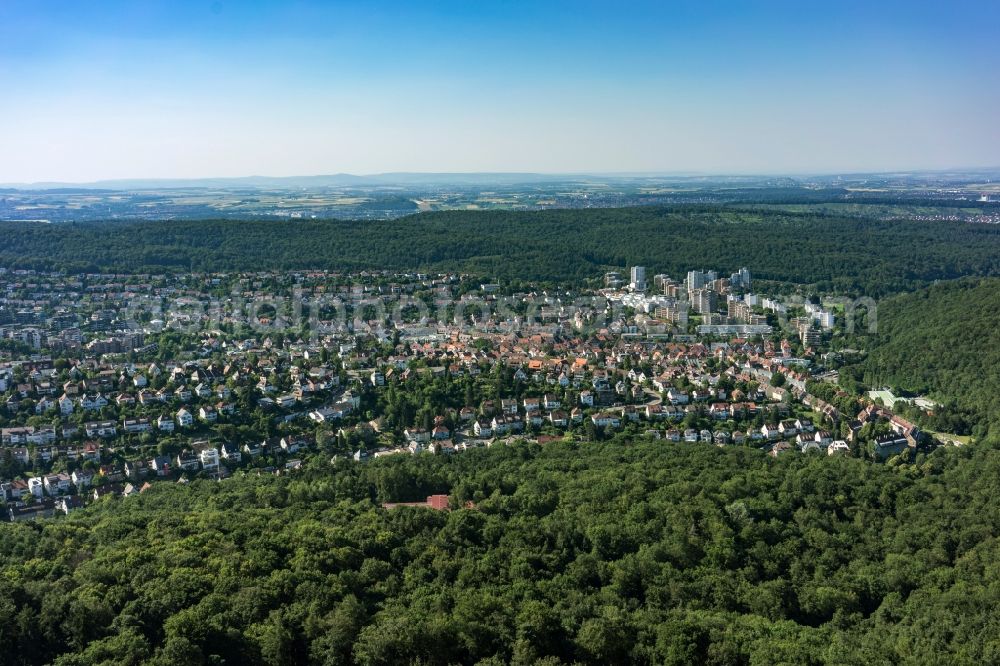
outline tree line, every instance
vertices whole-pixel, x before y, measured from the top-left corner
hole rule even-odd
[[[727,209],[718,205],[546,211],[457,211],[421,214],[391,221],[295,220],[227,220],[42,224],[6,222],[0,244],[0,266],[48,270],[138,272],[327,269],[349,271],[366,269],[448,271],[465,271],[492,278],[563,282],[578,282],[599,277],[605,270],[639,264],[679,278],[695,267],[715,268],[722,272],[748,266],[759,279],[815,285],[821,291],[880,296],[962,276],[1000,274],[1000,229],[988,225],[951,222],[881,221],[832,215]]]

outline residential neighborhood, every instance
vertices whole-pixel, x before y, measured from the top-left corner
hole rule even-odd
[[[0,491],[8,519],[19,520],[140,492],[149,484],[203,477],[222,481],[233,474],[286,474],[314,455],[359,460],[402,454],[450,454],[519,439],[539,441],[562,436],[589,442],[626,429],[664,442],[759,447],[774,456],[795,452],[852,455],[883,461],[926,444],[918,428],[879,401],[824,391],[827,401],[812,392],[834,373],[837,355],[827,348],[838,322],[833,310],[811,302],[790,306],[754,292],[747,267],[721,279],[716,271],[698,270],[677,281],[660,274],[647,281],[644,267],[634,267],[629,284],[612,272],[577,293],[519,292],[466,275],[287,273],[160,275],[68,275],[21,270],[0,272],[2,431]],[[68,504],[49,504],[66,497],[79,498]]]

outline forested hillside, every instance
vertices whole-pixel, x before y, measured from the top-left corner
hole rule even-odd
[[[873,386],[887,385],[916,393],[927,393],[945,405],[940,428],[951,432],[972,430],[981,435],[989,427],[1000,434],[1000,343],[997,338],[1000,327],[1000,279],[953,281],[882,301],[879,305],[877,335],[872,338],[873,348],[865,367],[865,382]]]
[[[920,454],[913,465],[874,465],[858,459],[808,455],[773,459],[750,449],[615,440],[602,443],[499,446],[458,455],[381,459],[366,464],[317,462],[297,475],[158,485],[136,498],[112,499],[66,518],[0,526],[0,654],[5,664],[366,664],[543,663],[792,664],[996,663],[1000,656],[1000,564],[1000,450],[987,445]],[[441,512],[423,508],[380,509],[376,501],[420,499],[429,493],[451,491],[456,506],[474,500],[476,508]]]
[[[6,223],[0,241],[0,266],[81,271],[117,271],[311,269],[463,270],[489,276],[534,280],[578,280],[600,276],[604,269],[638,264],[677,276],[699,267],[733,270],[748,265],[757,278],[815,284],[820,288],[881,295],[961,276],[1000,274],[1000,229],[987,225],[941,222],[896,221],[888,222],[803,213],[739,211],[716,207],[692,207],[513,212],[497,211],[429,213],[386,222],[326,221],[195,221],[80,223],[66,224]]]

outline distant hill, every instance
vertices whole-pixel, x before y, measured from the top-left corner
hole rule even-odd
[[[104,180],[87,183],[42,182],[18,184],[3,184],[7,188],[25,190],[86,190],[93,189],[116,190],[141,190],[187,188],[303,188],[390,185],[491,185],[526,184],[536,182],[556,182],[579,180],[590,176],[528,173],[436,173],[395,172],[382,174],[356,175],[343,173],[323,175],[276,177],[262,176],[203,178],[131,179]]]
[[[34,182],[0,183],[0,190],[90,190],[95,189],[120,190],[149,190],[186,188],[257,188],[266,189],[371,186],[502,186],[558,183],[644,181],[664,185],[726,187],[793,187],[808,183],[837,188],[852,185],[874,192],[883,191],[889,194],[899,194],[901,186],[932,187],[951,187],[961,184],[991,182],[1000,178],[1000,167],[884,172],[790,174],[735,174],[676,171],[623,172],[605,171],[559,173],[515,172],[389,172],[370,174],[341,173],[297,176],[258,176],[186,178],[145,178],[107,179],[88,182],[44,181]]]
[[[799,213],[748,211],[699,206],[695,207],[568,210],[524,212],[498,211],[461,211],[421,214],[390,221],[362,222],[338,220],[282,221],[202,221],[67,223],[54,226],[8,222],[0,239],[0,266],[79,271],[149,271],[291,269],[464,271],[498,278],[577,283],[600,276],[606,269],[640,265],[678,277],[699,266],[730,272],[747,265],[757,278],[817,285],[822,289],[879,296],[967,275],[1000,275],[1000,228],[990,225],[941,222],[883,221]]]

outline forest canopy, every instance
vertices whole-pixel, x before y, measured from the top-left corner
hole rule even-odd
[[[600,443],[497,446],[454,456],[404,456],[365,463],[312,461],[300,474],[158,485],[135,498],[109,499],[62,519],[0,525],[0,651],[8,664],[322,664],[581,663],[750,664],[993,663],[1000,657],[999,618],[1000,450],[988,445],[920,454],[913,463],[878,465],[854,458],[805,455],[771,458],[756,450],[617,439]],[[379,507],[383,500],[418,500],[431,493],[451,493],[454,511]]]
[[[962,276],[1000,274],[1000,229],[990,225],[952,222],[888,221],[826,215],[691,206],[522,212],[504,211],[463,211],[427,213],[390,221],[288,220],[111,222],[48,224],[5,222],[0,240],[0,266],[51,270],[137,272],[289,269],[466,271],[491,278],[570,282],[599,277],[605,270],[638,264],[679,277],[700,267],[734,271],[745,265],[760,279],[816,285],[818,289],[879,296]]]
[[[877,387],[888,386],[913,395],[926,394],[941,403],[932,424],[947,432],[983,434],[988,428],[1000,434],[1000,345],[996,337],[1000,327],[1000,279],[966,279],[937,284],[929,288],[883,300],[879,303],[877,334],[871,338],[872,350],[864,366],[865,384]]]

